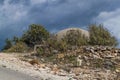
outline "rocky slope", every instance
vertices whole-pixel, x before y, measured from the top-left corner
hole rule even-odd
[[[53,54],[52,59],[53,57],[53,61],[49,55],[47,58],[48,59],[43,58],[39,58],[40,62],[36,60],[31,58],[33,56],[27,54],[23,56],[24,55],[9,54],[1,53],[0,56],[0,66],[1,64],[4,68],[5,67],[18,71],[28,74],[35,77],[38,77],[44,80],[120,80],[120,49],[106,46],[107,47],[101,46],[83,46],[81,47],[73,48],[65,52],[56,54]],[[81,64],[77,65],[77,59],[80,55],[79,61],[80,60]],[[26,56],[29,57],[29,58],[26,58]]]
[[[0,66],[8,68],[13,70],[18,71],[25,74],[29,75],[33,77],[39,78],[41,80],[68,80],[69,78],[70,77],[62,76],[54,75],[54,71],[50,71],[52,70],[46,66],[45,67],[44,64],[42,64],[38,66],[39,65],[34,65],[34,66],[27,62],[23,61],[20,60],[18,55],[14,54],[10,54],[0,53]],[[43,69],[43,65],[44,67]]]

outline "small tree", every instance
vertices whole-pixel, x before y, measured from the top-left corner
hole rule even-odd
[[[94,24],[89,26],[90,38],[90,44],[93,45],[97,45],[110,46],[116,46],[117,45],[117,41],[115,37],[111,35],[111,34],[107,29],[102,26],[104,25],[96,25]]]
[[[4,50],[6,50],[12,47],[12,41],[10,39],[6,39],[6,43],[3,49]]]
[[[13,39],[14,44],[18,44],[17,43],[22,41],[21,38],[14,36]]]
[[[33,25],[30,25],[28,30],[23,34],[22,38],[23,42],[25,42],[27,45],[32,47],[37,44],[41,44],[43,40],[44,41],[45,40],[46,41],[49,36],[49,33],[43,26],[35,24],[31,24]]]

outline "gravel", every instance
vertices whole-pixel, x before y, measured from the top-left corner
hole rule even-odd
[[[21,73],[31,76],[34,78],[36,78],[34,77],[40,78],[44,80],[69,80],[69,77],[65,76],[61,76],[55,75],[49,72],[51,71],[49,71],[50,69],[46,67],[45,69],[43,68],[38,68],[32,65],[27,62],[22,61],[13,54],[0,53],[0,66],[2,66],[9,69],[20,72]],[[22,80],[24,80],[23,78]]]

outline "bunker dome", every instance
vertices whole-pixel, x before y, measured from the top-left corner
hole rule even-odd
[[[62,40],[60,39],[64,38],[64,35],[65,37],[68,31],[74,31],[72,30],[77,31],[81,31],[79,32],[87,38],[89,38],[89,32],[86,30],[79,28],[68,28],[63,30],[62,30],[57,33],[56,34],[58,40]]]

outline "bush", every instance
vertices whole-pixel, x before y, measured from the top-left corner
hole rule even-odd
[[[28,46],[33,47],[34,47],[34,45],[40,44],[43,42],[41,41],[46,41],[48,39],[49,35],[49,33],[43,26],[35,24],[31,24],[33,25],[30,25],[29,29],[23,34],[22,38],[23,42],[25,42]]]
[[[67,44],[71,46],[78,46],[87,45],[88,43],[88,39],[84,36],[86,35],[83,35],[80,31],[76,30],[71,30],[67,32],[63,39],[65,41],[66,41]]]
[[[51,34],[47,41],[47,43],[49,46],[50,47],[54,49],[57,49],[58,45],[58,42],[56,36],[53,34]]]
[[[17,43],[9,49],[5,51],[8,52],[20,52],[21,53],[29,51],[28,50],[28,48],[26,44],[22,42],[19,42]]]
[[[47,43],[51,49],[55,50],[59,50],[61,52],[67,50],[67,43],[63,40],[58,41],[56,36],[55,35],[51,35],[47,42]]]
[[[5,50],[7,50],[12,47],[12,41],[8,39],[6,39],[6,43],[3,49],[2,48],[3,52]]]
[[[37,49],[38,56],[42,56],[41,55],[43,56],[45,52],[45,48],[41,47]]]
[[[117,44],[117,39],[116,41],[115,37],[113,37],[109,31],[105,28],[104,29],[103,25],[98,25],[92,24],[94,25],[90,25],[89,28],[90,38],[90,42],[89,40],[90,45],[97,45],[110,46],[116,46]]]

